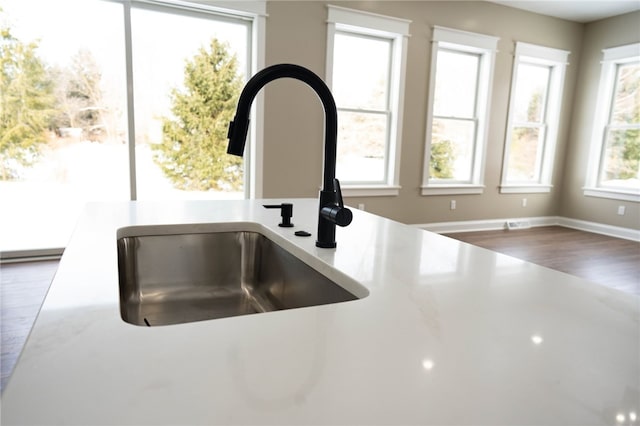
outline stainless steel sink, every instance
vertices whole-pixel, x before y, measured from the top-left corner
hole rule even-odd
[[[259,232],[249,231],[191,232],[168,225],[154,227],[144,232],[120,232],[117,241],[121,317],[126,322],[142,326],[153,326],[183,323],[356,300],[356,296],[302,261]],[[365,289],[360,295],[369,294]]]

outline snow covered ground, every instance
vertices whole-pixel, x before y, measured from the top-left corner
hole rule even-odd
[[[17,181],[0,181],[0,251],[9,251],[65,247],[85,203],[93,201],[125,201],[130,199],[128,149],[126,144],[118,143],[80,141],[61,145],[54,148],[46,148],[40,161],[25,172],[23,180]],[[241,199],[245,195],[241,192],[202,192],[175,190],[171,183],[153,161],[150,145],[140,144],[136,148],[137,199]]]

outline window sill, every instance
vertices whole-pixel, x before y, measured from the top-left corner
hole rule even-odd
[[[429,196],[430,195],[446,195],[469,194],[482,194],[484,190],[485,186],[476,184],[431,184],[433,185],[425,186],[421,186],[421,195]]]
[[[385,196],[395,196],[399,195],[400,186],[378,185],[342,185],[341,189],[343,197],[362,197]]]
[[[531,185],[500,185],[500,193],[548,193],[551,191],[552,185],[538,184]]]
[[[585,196],[612,199],[625,201],[640,202],[640,192],[636,191],[629,191],[609,189],[599,188],[588,188],[583,188]]]

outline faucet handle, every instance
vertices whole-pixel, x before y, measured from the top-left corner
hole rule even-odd
[[[344,208],[344,206],[341,189],[339,181],[337,178],[334,178],[334,183],[336,195],[336,200],[341,208]]]
[[[353,215],[350,209],[334,205],[332,206],[326,206],[321,209],[320,213],[323,217],[339,226],[344,227],[349,225],[352,221]]]
[[[334,180],[334,185],[335,201],[338,205],[333,204],[324,206],[320,212],[322,216],[339,226],[344,227],[349,225],[353,219],[353,215],[350,209],[344,207],[342,195],[338,178]]]

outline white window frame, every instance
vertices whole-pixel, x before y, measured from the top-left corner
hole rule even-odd
[[[131,7],[141,7],[153,10],[182,10],[196,13],[226,16],[250,21],[251,37],[249,41],[251,48],[250,69],[247,79],[264,67],[265,59],[266,0],[244,1],[237,1],[193,0],[189,1],[171,0],[105,0],[123,4],[125,25],[125,49],[126,61],[128,133],[129,139],[130,199],[137,200],[137,192],[135,150],[135,129],[133,105],[133,85],[131,11]],[[261,198],[263,193],[263,180],[264,96],[261,92],[253,102],[247,153],[244,155],[245,179],[244,186],[245,198]]]
[[[495,58],[499,37],[492,36],[442,27],[434,26],[431,51],[431,63],[429,79],[428,109],[427,113],[425,151],[423,166],[423,178],[421,188],[421,195],[468,194],[481,194],[484,189],[484,167],[488,133],[489,115]],[[437,65],[437,58],[439,50],[444,50],[470,54],[479,55],[478,80],[475,97],[475,111],[473,119],[475,126],[475,138],[474,143],[471,176],[469,181],[459,181],[451,179],[432,179],[429,175],[429,169],[432,139],[432,131],[434,115],[434,103]]]
[[[615,94],[615,87],[618,66],[628,63],[638,61],[640,57],[640,42],[632,44],[603,49],[603,58],[594,121],[592,131],[590,153],[585,186],[583,187],[584,195],[588,196],[628,201],[640,202],[640,187],[635,190],[609,187],[604,187],[599,184],[599,178],[607,130],[612,110],[612,104]]]
[[[570,52],[564,50],[520,42],[516,42],[511,85],[511,91],[504,150],[502,174],[500,189],[500,193],[547,193],[551,191],[552,185],[552,176],[554,164],[558,130],[567,62]],[[518,76],[518,68],[520,64],[545,66],[549,68],[550,72],[542,120],[540,128],[543,133],[542,145],[539,149],[537,163],[539,167],[537,181],[508,181],[508,166],[511,141],[513,129],[521,124],[514,120],[516,88]]]
[[[343,33],[387,39],[392,42],[392,53],[390,75],[390,90],[388,102],[388,132],[385,161],[386,165],[386,178],[384,182],[378,183],[349,184],[348,182],[341,185],[343,196],[394,196],[399,194],[400,187],[399,183],[402,131],[407,49],[407,43],[409,32],[410,20],[387,16],[340,7],[328,4],[326,74],[325,83],[332,89],[334,46],[335,33]]]

